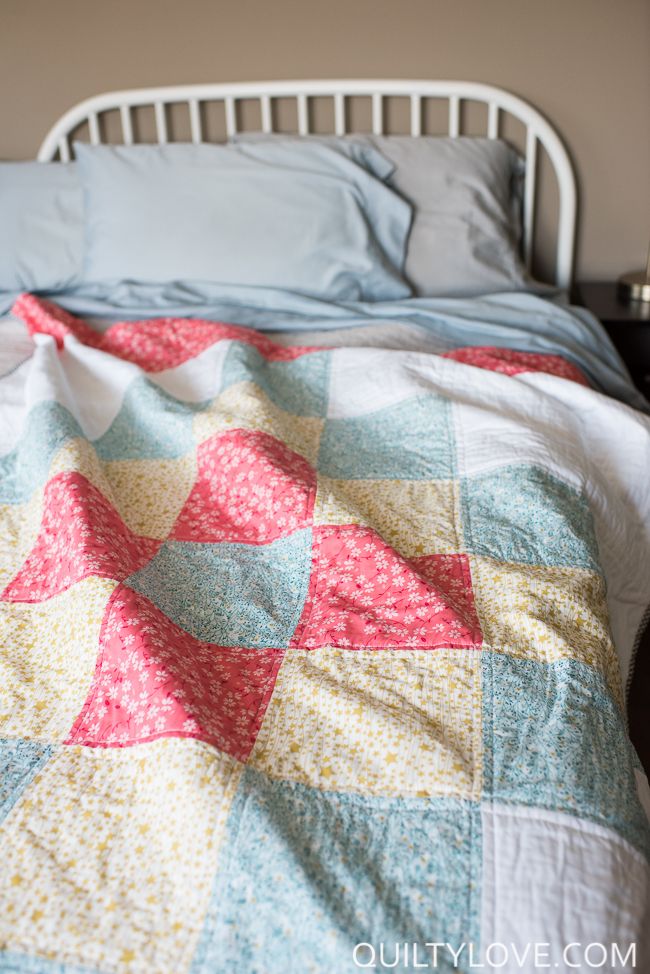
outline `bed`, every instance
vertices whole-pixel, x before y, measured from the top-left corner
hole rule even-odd
[[[65,114],[46,137],[37,164],[0,164],[0,470],[0,971],[40,974],[286,974],[331,971],[647,969],[650,790],[626,730],[626,692],[650,599],[650,411],[596,319],[565,300],[572,275],[577,191],[569,157],[552,126],[526,102],[492,86],[461,82],[321,81],[195,86],[116,92],[90,99]],[[557,220],[551,283],[533,279],[541,156],[557,177]],[[485,132],[464,135],[464,105],[483,105]],[[446,106],[446,136],[428,134],[429,103]],[[508,115],[523,127],[522,156],[501,139]],[[400,138],[386,134],[396,99],[408,124]],[[354,127],[359,99],[366,103],[370,132]],[[217,116],[220,112],[223,145],[209,144]],[[436,207],[426,211],[435,169]]]

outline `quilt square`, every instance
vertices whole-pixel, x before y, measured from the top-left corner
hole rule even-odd
[[[142,370],[158,377],[167,376],[173,372],[184,373],[184,366],[191,366],[208,353],[212,353],[213,370],[218,373],[221,359],[231,339],[240,336],[242,328],[218,322],[196,319],[164,317],[138,321],[117,322],[107,329],[100,338],[99,346],[115,359],[134,363]]]
[[[331,352],[327,350],[306,352],[290,360],[269,360],[251,345],[234,341],[230,346],[222,370],[222,389],[238,383],[252,381],[262,389],[276,405],[286,411],[302,416],[322,417],[325,413],[327,402],[327,389]]]
[[[463,479],[461,483],[461,517],[467,550],[475,554],[511,562],[545,565],[565,565],[599,571],[598,552],[592,516],[586,499],[574,489],[539,467],[511,466],[494,473]]]
[[[209,911],[190,974],[212,974],[219,970],[263,971],[267,974],[287,974],[287,970],[342,972],[355,969],[353,951],[357,943],[392,946],[406,942],[479,943],[480,890],[474,879],[479,874],[481,859],[480,811],[474,803],[445,799],[391,799],[324,793],[297,784],[272,781],[249,768],[243,775],[232,809]],[[451,974],[451,963],[437,967],[444,974]],[[389,964],[394,961],[394,952],[384,955]]]
[[[423,796],[443,795],[478,799],[481,791],[481,654],[461,650],[413,651],[353,651],[325,648],[316,650],[288,650],[249,763],[273,778],[293,780],[324,790],[382,795]]]
[[[37,488],[26,502],[18,504],[4,504],[0,506],[0,591],[4,589],[18,573],[35,545],[39,534],[43,512],[44,492]]]
[[[512,376],[528,373],[541,373],[561,377],[589,387],[586,377],[576,365],[561,356],[545,353],[525,352],[506,347],[486,346],[467,346],[445,352],[444,357],[479,368]]]
[[[483,858],[483,914],[481,940],[485,944],[508,944],[519,948],[519,956],[527,960],[515,968],[523,974],[538,974],[542,966],[566,972],[588,966],[611,972],[643,967],[643,905],[646,899],[648,865],[645,857],[610,830],[567,814],[534,808],[486,803],[482,808]],[[584,947],[589,944],[618,945],[624,957],[629,945],[638,943],[635,966],[612,960],[612,966],[601,964],[595,948],[586,956],[591,958],[590,966],[584,964]],[[547,958],[536,964],[534,952],[526,946],[545,943]]]
[[[133,533],[161,540],[167,538],[194,485],[197,472],[196,456],[192,453],[178,459],[109,461],[103,464],[105,476],[116,508],[125,524]]]
[[[307,529],[264,545],[234,544],[207,544],[182,541],[166,541],[155,556],[144,568],[125,580],[128,586],[146,597],[175,623],[197,639],[225,646],[254,647],[283,647],[288,645],[300,617],[308,590],[311,554],[311,530]]]
[[[0,830],[5,881],[0,914],[0,940],[7,950],[60,962],[61,969],[108,970],[123,974],[181,974],[188,971],[205,915],[228,812],[241,771],[233,760],[196,741],[167,739],[136,748],[117,749],[62,747],[37,775]]]
[[[164,369],[148,373],[149,380],[175,399],[185,402],[203,403],[210,402],[218,393],[221,387],[221,372],[231,339],[223,337],[208,345],[192,356],[174,364],[167,364]],[[152,352],[156,350],[158,337],[153,335]],[[172,324],[172,342],[178,333]],[[194,319],[189,325],[195,327],[198,323]],[[228,331],[227,326],[221,326],[224,332]],[[139,326],[148,324],[142,321]]]
[[[407,560],[389,546],[371,529],[348,525],[344,527],[321,526],[313,529],[313,562],[308,594],[301,619],[291,642],[292,647],[316,648],[326,645],[344,647],[390,647],[433,648],[439,646],[474,646],[481,643],[481,633],[474,607],[469,563],[465,555],[433,555]]]
[[[274,685],[283,654],[281,650],[232,648],[201,642],[177,627],[149,601],[126,586],[119,586],[110,599],[100,633],[97,666],[90,692],[66,743],[108,746],[124,746],[168,736],[198,738],[242,761],[246,760],[252,748]]]
[[[105,464],[97,455],[92,442],[84,437],[72,437],[63,444],[53,457],[49,470],[48,482],[54,480],[57,476],[75,474],[82,477],[100,491],[113,507],[117,507],[108,481],[105,472]]]
[[[0,603],[0,618],[3,630],[3,645],[0,657],[0,737],[33,739],[50,742],[62,741],[66,736],[87,695],[94,673],[101,626],[107,604],[117,583],[109,579],[87,578],[66,591],[42,603]]]
[[[318,464],[319,472],[331,478],[356,480],[360,479],[421,480],[445,479],[453,477],[455,472],[454,451],[449,401],[442,397],[431,394],[411,398],[360,416],[326,419],[322,436]]]
[[[357,333],[361,339],[359,347],[344,346],[332,349],[327,417],[340,418],[366,415],[410,401],[417,397],[437,396],[441,392],[444,397],[450,382],[446,379],[450,363],[437,354],[447,346],[416,324],[414,330],[416,344],[421,348],[423,340],[429,350],[423,354],[421,350],[373,347],[374,337],[368,343],[363,340],[363,328]],[[375,322],[370,327],[375,336],[377,327],[382,331],[384,327]],[[393,323],[384,322],[390,332]]]
[[[485,651],[482,658],[483,678],[484,793],[499,802],[563,811],[588,819],[617,832],[649,856],[647,818],[639,800],[634,769],[633,749],[627,738],[623,713],[612,697],[602,676],[589,666],[571,659],[563,659],[551,664],[515,658]]]
[[[172,539],[199,542],[245,542],[251,544],[267,543],[311,525],[317,475],[305,458],[289,449],[282,441],[262,431],[232,430],[214,436],[198,446],[198,469],[196,481],[171,533]]]
[[[298,416],[284,410],[274,403],[264,390],[251,381],[230,386],[216,397],[206,410],[196,415],[193,425],[193,434],[197,443],[201,444],[217,434],[235,429],[260,431],[281,439],[290,449],[304,457],[312,466],[316,465],[323,422],[321,418]]]
[[[505,401],[503,392],[498,392],[498,401],[486,400],[485,392],[477,391],[472,402],[469,396],[453,402],[452,410],[457,446],[459,476],[472,477],[498,472],[501,468],[526,465],[542,469],[577,490],[582,487],[584,446],[569,423],[563,423],[561,438],[557,434],[558,417],[548,417],[548,403],[545,409],[536,391],[523,383],[517,383]]]
[[[609,628],[605,584],[601,575],[581,569],[507,564],[489,559],[470,557],[475,603],[486,645],[508,655],[544,663],[553,663],[563,659],[573,659],[591,667],[602,674],[615,697],[622,703],[623,695],[619,664]]]
[[[319,475],[313,523],[323,525],[341,525],[356,524],[372,528],[385,542],[407,559],[432,554],[450,554],[460,552],[462,548],[457,529],[458,489],[456,480],[421,481],[413,480],[335,480]]]

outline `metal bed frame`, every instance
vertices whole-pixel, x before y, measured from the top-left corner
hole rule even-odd
[[[558,211],[555,253],[555,284],[567,289],[572,281],[577,205],[575,177],[569,156],[557,132],[539,112],[525,101],[500,88],[485,84],[459,81],[393,80],[311,80],[192,85],[138,89],[110,92],[87,99],[69,110],[49,131],[38,153],[39,161],[69,161],[71,157],[71,136],[81,127],[86,126],[91,144],[96,145],[102,142],[101,118],[104,113],[119,112],[123,144],[131,145],[136,141],[132,110],[146,106],[154,109],[156,140],[161,144],[170,141],[167,108],[183,102],[188,108],[191,138],[195,144],[204,140],[201,107],[208,103],[224,103],[226,138],[238,133],[237,102],[253,100],[259,102],[262,132],[274,132],[274,99],[292,99],[296,102],[297,135],[312,135],[310,99],[330,98],[334,103],[334,135],[352,134],[347,124],[346,99],[367,98],[371,104],[373,135],[385,134],[385,107],[387,98],[408,98],[410,107],[410,135],[422,136],[423,103],[428,99],[446,100],[448,104],[448,136],[461,136],[461,104],[465,101],[487,105],[487,138],[498,139],[504,114],[515,118],[525,126],[525,172],[523,218],[523,253],[526,264],[530,269],[533,255],[538,168],[538,147],[542,146],[552,165],[558,185]]]

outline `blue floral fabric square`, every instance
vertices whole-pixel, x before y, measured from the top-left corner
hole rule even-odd
[[[452,478],[455,469],[453,436],[451,425],[449,400],[433,395],[424,395],[398,403],[361,416],[327,419],[322,435],[318,465],[319,472],[333,478],[357,480],[362,479],[399,479],[407,481]]]
[[[378,952],[384,943],[384,957],[393,969],[404,970],[403,961],[395,967],[396,945],[433,942],[456,944],[479,942],[481,827],[479,805],[461,800],[385,798],[326,792],[296,784],[273,781],[249,768],[244,772],[232,807],[212,899],[190,974],[211,974],[219,969],[284,974],[288,971],[355,971],[353,952],[356,944],[368,944]],[[448,953],[436,970],[452,971]],[[365,962],[372,955],[369,947],[364,947],[357,959]]]
[[[633,752],[626,740],[624,718],[613,699],[601,675],[593,668],[575,660],[563,660],[550,664],[488,652],[483,652],[484,795],[498,801],[551,809],[586,818],[612,829],[649,854],[646,817],[638,798],[635,781]]]
[[[0,503],[20,504],[27,500],[34,489],[46,480],[54,457],[69,439],[83,435],[78,422],[65,407],[54,401],[46,401],[35,405],[29,413],[19,441],[14,449],[0,458]]]
[[[148,459],[177,458],[193,450],[192,424],[196,413],[206,408],[207,403],[199,404],[181,402],[145,378],[137,378],[129,387],[125,394],[121,409],[106,432],[93,443],[97,453],[103,460]]]
[[[126,580],[126,584],[149,599],[174,622],[197,639],[226,646],[283,648],[287,646],[299,619],[307,592],[311,563],[311,529],[305,529],[270,543],[262,545],[223,543],[166,542],[148,564]]]
[[[461,484],[461,518],[467,552],[494,558],[506,562],[577,567],[599,571],[598,552],[592,517],[586,500],[574,489],[540,468],[522,465],[502,468],[488,474],[462,479]]]

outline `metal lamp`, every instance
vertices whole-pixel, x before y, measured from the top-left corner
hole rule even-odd
[[[630,301],[637,301],[650,302],[650,250],[649,248],[647,261],[645,270],[627,273],[621,276],[618,281],[618,289],[619,295],[623,300]]]

